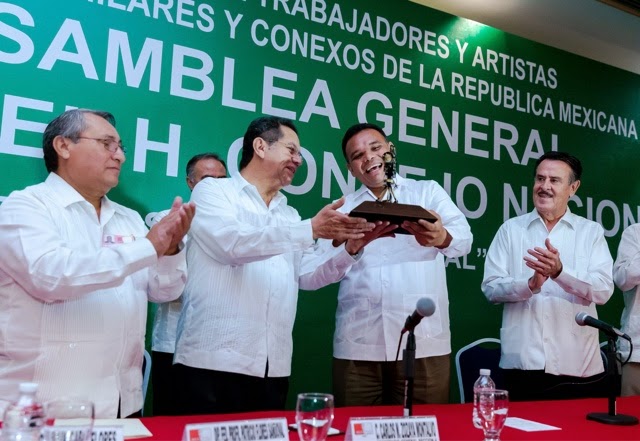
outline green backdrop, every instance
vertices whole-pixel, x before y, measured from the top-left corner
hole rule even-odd
[[[499,335],[501,307],[488,304],[480,290],[484,255],[499,225],[506,219],[532,209],[531,189],[534,160],[546,150],[567,150],[582,159],[585,170],[582,185],[570,209],[604,225],[614,257],[622,229],[640,218],[637,168],[639,163],[640,79],[637,75],[499,31],[493,28],[404,1],[330,0],[31,0],[0,1],[0,78],[2,83],[0,137],[0,200],[16,189],[41,181],[45,176],[40,140],[45,124],[69,106],[107,109],[116,115],[118,129],[129,151],[119,185],[109,196],[145,215],[167,208],[176,193],[189,198],[183,170],[190,156],[205,151],[219,152],[235,171],[241,137],[248,123],[259,114],[273,114],[296,120],[306,161],[285,193],[304,218],[357,185],[347,173],[340,149],[340,138],[348,126],[364,120],[381,124],[397,146],[400,174],[439,181],[467,216],[475,237],[472,252],[464,258],[447,261],[453,352],[476,338]],[[317,292],[301,292],[294,336],[294,357],[290,398],[300,391],[329,391],[333,325],[337,288],[329,287]],[[618,324],[623,297],[617,292],[599,311],[602,319]],[[452,380],[452,400],[457,398],[457,384]]]

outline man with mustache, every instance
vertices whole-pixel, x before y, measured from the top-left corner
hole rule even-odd
[[[204,179],[193,189],[192,198],[198,209],[191,231],[187,248],[189,276],[183,298],[183,307],[178,327],[178,337],[174,359],[178,372],[181,411],[189,414],[226,413],[273,409],[284,409],[291,366],[293,325],[297,306],[298,286],[307,290],[306,281],[299,274],[303,259],[312,254],[314,239],[323,238],[340,240],[360,239],[375,226],[364,219],[352,218],[337,211],[343,201],[328,205],[310,220],[302,220],[296,210],[289,206],[281,189],[291,183],[297,169],[302,163],[301,149],[296,127],[290,120],[276,117],[261,117],[251,122],[244,136],[239,172],[228,179]],[[347,262],[336,260],[335,267],[339,271]]]
[[[429,210],[437,217],[437,221],[402,222],[401,227],[410,233],[392,235],[396,227],[386,222],[377,224],[374,230],[361,239],[349,239],[342,245],[328,241],[319,241],[319,260],[303,267],[303,272],[314,271],[312,289],[340,281],[333,350],[333,390],[337,406],[356,406],[403,403],[405,380],[403,361],[395,359],[399,336],[407,317],[416,307],[417,301],[425,295],[436,303],[435,313],[421,322],[415,329],[416,344],[414,403],[447,403],[449,399],[451,340],[448,309],[449,305],[444,261],[445,257],[459,257],[469,253],[473,237],[465,217],[441,186],[430,180],[415,180],[396,176],[393,191],[399,203],[417,205]],[[383,157],[390,152],[391,146],[382,128],[374,124],[360,123],[348,128],[342,140],[342,148],[349,172],[363,185],[360,189],[346,196],[342,211],[348,212],[365,201],[385,200],[386,194],[386,176]],[[351,265],[342,272],[318,271],[316,267],[332,268],[331,260],[339,257],[349,261]]]
[[[600,395],[599,388],[605,381],[597,382],[604,369],[599,347],[597,329],[578,325],[575,320],[576,314],[583,311],[597,318],[596,305],[604,304],[611,296],[614,288],[612,277],[613,262],[601,225],[572,213],[567,204],[580,185],[582,167],[578,158],[563,152],[547,152],[537,160],[534,175],[533,199],[536,210],[509,220],[500,227],[487,253],[482,290],[491,303],[503,303],[503,319],[500,333],[502,354],[500,364],[511,400],[535,400],[573,398]]]
[[[38,396],[43,402],[65,396],[85,396],[95,403],[96,418],[110,418],[139,414],[142,407],[142,367],[148,300],[162,302],[178,298],[186,280],[185,252],[180,250],[181,240],[189,228],[194,212],[194,204],[185,204],[177,197],[169,214],[148,231],[138,213],[111,200],[105,195],[118,184],[121,167],[125,160],[125,151],[111,113],[84,109],[67,110],[48,124],[43,135],[44,163],[49,174],[44,182],[13,193],[0,205],[0,323],[0,395],[6,399],[16,395],[21,382],[39,382]]]

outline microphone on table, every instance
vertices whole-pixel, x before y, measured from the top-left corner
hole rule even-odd
[[[419,299],[416,305],[416,308],[412,314],[408,316],[406,320],[403,328],[400,334],[403,334],[408,331],[413,331],[414,329],[420,322],[424,317],[428,317],[434,314],[436,308],[435,304],[433,300],[427,297],[424,297]]]
[[[612,326],[607,323],[592,317],[583,311],[576,314],[575,319],[576,323],[581,326],[589,326],[598,329],[606,334],[611,337],[615,337],[618,336],[630,341],[631,339],[628,335],[624,333],[620,330]]]
[[[403,416],[412,416],[413,389],[415,372],[414,366],[415,360],[416,342],[415,340],[414,329],[420,322],[422,318],[430,316],[435,312],[436,307],[434,301],[426,296],[418,300],[415,311],[407,318],[401,333],[396,360],[399,352],[400,346],[404,333],[409,331],[407,339],[406,348],[403,353],[405,377],[404,397],[403,406]]]
[[[631,348],[629,356],[632,354],[632,343],[631,338],[620,330],[602,321],[590,316],[585,312],[578,312],[575,317],[577,324],[581,326],[589,326],[598,329],[607,335],[609,340],[607,347],[605,368],[608,381],[608,413],[598,412],[592,412],[587,415],[586,419],[602,423],[616,425],[633,425],[638,424],[638,418],[634,416],[621,414],[617,414],[616,407],[616,397],[618,396],[619,384],[616,378],[619,374],[618,362],[615,347],[615,338],[620,337],[628,340]]]

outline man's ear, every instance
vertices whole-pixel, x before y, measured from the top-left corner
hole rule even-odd
[[[54,139],[52,144],[54,149],[60,158],[65,159],[69,159],[70,155],[70,146],[71,142],[69,138],[66,138],[58,134]]]
[[[581,181],[579,180],[577,180],[570,184],[571,190],[571,196],[574,196],[581,183]]]
[[[258,155],[261,159],[265,157],[265,151],[268,146],[267,142],[262,138],[260,137],[256,137],[253,142],[254,155]]]

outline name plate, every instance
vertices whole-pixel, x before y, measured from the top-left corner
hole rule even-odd
[[[272,418],[270,419],[262,419],[220,422],[216,423],[189,424],[185,425],[182,441],[289,441],[287,426],[287,422],[285,418]]]
[[[123,426],[104,426],[96,427],[94,426],[92,433],[91,441],[124,441],[124,430]]]
[[[63,425],[57,425],[49,427],[44,427],[42,431],[42,439],[45,441],[66,441],[70,440],[81,441],[124,441],[124,431],[122,426],[105,426],[93,427],[90,438],[83,426]]]
[[[440,441],[437,423],[436,416],[415,416],[413,417],[366,418],[351,418],[349,421],[345,441]]]

